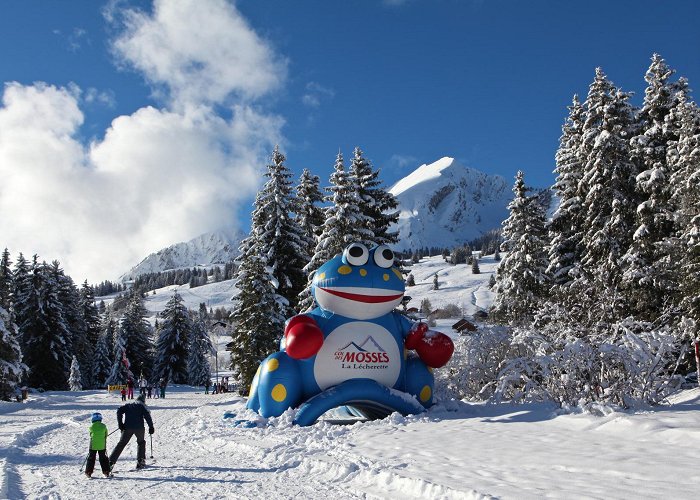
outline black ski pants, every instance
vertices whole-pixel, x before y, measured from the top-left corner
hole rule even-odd
[[[111,453],[109,459],[110,465],[116,463],[124,448],[128,443],[133,435],[137,436],[136,437],[138,447],[137,454],[137,462],[145,462],[146,448],[145,435],[145,431],[144,427],[139,429],[126,429],[121,432],[121,438]]]
[[[96,450],[90,449],[89,454],[87,460],[85,472],[88,474],[92,474],[93,473],[96,460],[96,456],[99,452],[99,460],[102,472],[106,474],[110,472],[110,468],[109,461],[106,454],[106,450]]]

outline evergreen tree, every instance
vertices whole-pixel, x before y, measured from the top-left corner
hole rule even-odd
[[[411,273],[410,272],[406,279],[406,286],[413,287],[411,286],[415,286],[415,279],[413,274]]]
[[[195,386],[204,386],[211,378],[211,370],[209,360],[214,350],[211,340],[207,331],[206,320],[207,318],[206,305],[202,303],[196,319],[193,323],[187,366],[189,384]]]
[[[9,312],[0,304],[0,399],[5,400],[10,400],[15,393],[18,385],[23,375],[27,368],[22,361],[22,355],[18,339],[18,333],[17,326],[12,322]]]
[[[374,171],[370,163],[363,157],[363,152],[356,146],[350,168],[351,177],[354,183],[362,218],[362,223],[366,232],[364,243],[370,247],[377,245],[398,243],[398,232],[389,232],[390,225],[398,223],[399,213],[396,209],[398,204],[393,195],[381,187],[381,182],[378,178],[380,171]]]
[[[150,378],[152,367],[152,352],[153,348],[151,327],[146,318],[148,314],[143,303],[143,298],[140,293],[133,292],[128,299],[127,305],[120,323],[120,334],[123,338],[126,357],[131,362],[131,372],[139,374],[144,374],[145,378]]]
[[[679,94],[686,91],[687,83],[684,79],[674,82],[668,81],[674,72],[658,54],[654,54],[645,78],[648,85],[645,91],[644,104],[638,116],[640,125],[630,143],[630,153],[639,174],[636,178],[636,192],[639,204],[636,211],[636,230],[630,247],[624,258],[625,265],[624,284],[628,300],[636,316],[653,321],[661,314],[664,306],[663,300],[675,294],[677,280],[670,251],[670,240],[673,235],[676,207],[672,197],[672,186],[669,181],[673,173],[667,159],[667,146],[678,139],[678,127],[669,119],[674,115],[673,111],[679,105]]]
[[[581,192],[585,194],[582,205],[581,275],[577,277],[576,293],[582,299],[591,300],[604,308],[598,310],[594,307],[582,307],[593,321],[609,321],[620,317],[627,308],[623,297],[616,292],[622,277],[621,259],[630,244],[636,205],[633,180],[636,170],[630,158],[629,139],[634,132],[634,110],[629,103],[629,94],[621,91],[610,82],[601,69],[597,68],[594,80],[591,84],[585,105],[587,112],[583,127],[582,153],[586,160],[585,172],[581,182]],[[603,301],[602,296],[610,296]]]
[[[35,255],[27,274],[18,285],[19,295],[15,295],[15,308],[18,320],[24,359],[29,371],[28,381],[31,386],[59,390],[67,388],[67,374],[70,368],[71,351],[71,333],[63,315],[63,308],[59,298],[59,284],[54,278],[47,264],[38,264],[38,257]]]
[[[304,311],[313,307],[314,302],[311,292],[311,284],[315,271],[323,264],[338,254],[342,253],[346,246],[353,242],[367,241],[374,235],[366,229],[366,219],[360,209],[354,184],[351,177],[345,169],[342,155],[339,151],[334,167],[334,171],[330,177],[330,187],[326,188],[328,194],[325,199],[330,205],[324,209],[325,221],[313,255],[310,261],[304,268],[308,277],[306,286],[301,295],[299,310]]]
[[[480,274],[480,271],[478,258],[474,257],[473,256],[472,265],[472,274]]]
[[[562,128],[562,134],[556,156],[556,167],[557,179],[552,188],[559,199],[559,204],[548,227],[549,233],[548,255],[549,265],[547,270],[554,284],[561,286],[567,284],[577,274],[576,270],[580,264],[581,242],[581,223],[582,219],[581,206],[581,198],[586,194],[579,191],[579,186],[584,172],[585,160],[582,156],[582,136],[585,113],[577,95],[574,95],[567,120]]]
[[[518,171],[513,190],[515,197],[508,206],[510,214],[503,224],[503,245],[509,252],[498,267],[495,290],[497,294],[493,307],[493,315],[500,320],[525,324],[532,319],[540,303],[546,294],[547,278],[546,272],[547,266],[545,243],[545,216],[542,208],[534,196],[527,196],[528,189],[525,184],[523,171]]]
[[[72,362],[70,368],[70,374],[68,380],[69,387],[71,391],[82,391],[81,375],[79,363],[76,355],[72,356]]]
[[[319,186],[320,181],[318,176],[312,175],[308,169],[304,169],[300,178],[299,183],[296,188],[296,198],[297,202],[295,210],[298,224],[302,230],[305,247],[305,254],[310,258],[314,253],[318,237],[321,233],[321,231],[324,221],[324,213],[322,207],[318,206],[325,200],[321,192]]]
[[[696,325],[700,325],[700,263],[700,168],[700,110],[695,103],[687,101],[685,95],[681,95],[679,105],[676,109],[674,118],[679,125],[679,139],[671,144],[668,150],[669,162],[672,166],[673,174],[670,181],[674,191],[672,195],[678,206],[676,214],[676,233],[678,237],[681,251],[677,252],[679,274],[678,278],[681,300],[680,306],[683,315],[692,319]]]
[[[188,343],[192,330],[192,321],[180,295],[176,291],[166,305],[164,310],[161,314],[163,321],[160,327],[155,347],[154,374],[155,379],[162,378],[167,381],[178,384],[188,383],[187,370]]]
[[[240,290],[232,318],[237,327],[232,332],[231,367],[240,383],[239,390],[242,395],[247,395],[254,376],[260,362],[279,347],[279,339],[283,333],[285,319],[277,302],[278,296],[266,270],[263,258],[253,254],[246,254],[239,263],[236,286]]]
[[[112,360],[109,347],[108,336],[106,333],[101,333],[98,337],[94,352],[93,367],[93,379],[95,388],[104,388],[111,372]],[[110,320],[112,326],[115,324]]]
[[[11,297],[13,285],[13,277],[11,267],[11,263],[9,251],[5,248],[0,259],[0,306],[9,312],[11,309]]]
[[[117,329],[113,354],[111,370],[106,382],[109,385],[122,385],[126,384],[129,378],[134,378],[133,372],[129,369],[131,365],[127,356],[127,338],[124,334],[124,331],[121,327]]]
[[[306,252],[306,243],[302,229],[292,215],[296,202],[292,195],[291,173],[284,163],[286,159],[276,146],[265,174],[268,179],[256,200],[255,212],[253,218],[262,223],[256,226],[256,245],[254,251],[264,258],[264,262],[277,286],[277,294],[284,298],[288,305],[283,307],[282,314],[286,317],[293,316],[299,293],[303,290],[306,280],[303,269],[310,257]]]
[[[439,274],[435,273],[433,283],[433,290],[439,290],[439,286],[438,275]]]

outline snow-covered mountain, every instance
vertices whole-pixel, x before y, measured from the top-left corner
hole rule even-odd
[[[235,258],[238,254],[238,245],[245,236],[242,232],[228,232],[223,230],[203,234],[189,241],[175,244],[149,255],[137,265],[121,276],[120,281],[129,280],[143,274],[196,266],[205,266],[213,264],[224,264]]]
[[[512,200],[511,185],[501,176],[488,174],[466,167],[450,157],[445,157],[431,164],[424,164],[392,186],[389,190],[398,200],[400,213],[398,224],[399,238],[398,249],[405,250],[426,247],[452,247],[469,241],[492,229],[500,227],[501,222],[508,216],[507,204]]]

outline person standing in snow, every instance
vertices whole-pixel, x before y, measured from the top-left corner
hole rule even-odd
[[[167,380],[165,378],[161,378],[160,381],[159,385],[160,387],[160,398],[165,398],[165,392],[167,384]]]
[[[147,398],[150,399],[152,398],[152,394],[153,384],[149,381],[147,385]]]
[[[121,392],[120,390],[121,396],[122,401],[126,401],[126,398],[127,392],[125,387],[122,387]]]
[[[134,382],[132,378],[127,379],[127,390],[128,394],[127,395],[128,399],[132,399],[134,398],[133,394],[134,390]]]
[[[211,383],[210,379],[206,379],[204,387],[205,387],[205,394],[209,394],[209,388]]]
[[[121,431],[121,438],[109,456],[110,471],[118,459],[124,448],[128,443],[133,435],[136,435],[138,449],[137,452],[137,469],[145,467],[145,457],[146,447],[144,421],[148,424],[148,430],[149,434],[154,434],[154,428],[150,412],[146,406],[146,395],[139,395],[137,401],[124,405],[117,410],[117,417],[119,428]]]
[[[110,465],[106,453],[106,444],[108,432],[106,425],[102,423],[102,415],[97,412],[92,414],[90,430],[90,446],[89,453],[86,464],[85,473],[89,479],[92,475],[94,468],[97,454],[99,454],[99,460],[102,471],[106,478],[110,476]]]
[[[146,395],[146,391],[147,383],[142,374],[139,380],[140,394]]]

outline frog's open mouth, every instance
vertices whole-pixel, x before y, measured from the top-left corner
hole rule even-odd
[[[361,291],[372,291],[374,294],[356,293],[350,292],[335,288],[327,288],[319,287],[324,291],[332,295],[349,300],[366,303],[381,303],[394,301],[402,297],[404,293],[398,293],[394,290],[369,289],[355,288],[348,288],[356,292]],[[387,293],[391,294],[382,294],[382,292]],[[378,295],[377,292],[381,292]]]

